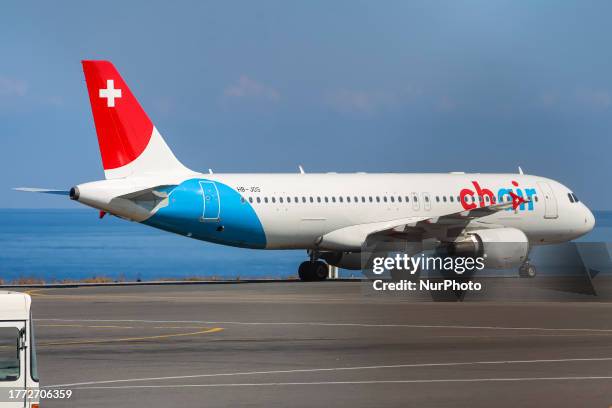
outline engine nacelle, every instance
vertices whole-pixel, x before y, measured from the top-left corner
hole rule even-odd
[[[521,230],[514,228],[498,228],[494,229],[486,229],[470,231],[466,239],[445,244],[437,254],[442,255],[469,257],[484,257],[484,261],[486,269],[508,269],[515,268],[521,265],[527,258],[529,250],[529,242],[527,237]]]
[[[355,252],[324,252],[320,254],[320,258],[324,259],[328,264],[335,266],[339,268],[353,270],[359,270],[362,268],[361,263],[361,253]]]

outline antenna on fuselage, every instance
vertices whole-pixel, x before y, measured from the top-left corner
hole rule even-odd
[[[213,171],[210,167],[208,170],[209,174],[213,174]]]
[[[518,166],[518,170],[520,175],[523,175],[524,174],[522,169],[521,166]]]
[[[300,173],[301,174],[305,174],[305,172],[302,166],[303,165],[298,165],[298,166]]]

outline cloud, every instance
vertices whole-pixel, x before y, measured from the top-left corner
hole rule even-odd
[[[226,88],[223,93],[225,99],[233,99],[256,98],[276,102],[280,99],[280,95],[279,91],[272,87],[257,81],[245,75],[241,75],[237,83],[231,85]]]
[[[383,92],[371,92],[356,90],[339,89],[325,93],[324,100],[325,104],[334,110],[342,113],[357,114],[371,114],[381,109],[394,103],[396,98],[391,94]]]
[[[582,105],[595,110],[605,110],[609,108],[612,102],[611,94],[608,91],[599,89],[579,88],[576,92],[576,98],[578,102]]]
[[[554,109],[571,110],[579,108],[597,112],[606,110],[612,107],[612,96],[610,92],[604,89],[600,89],[583,87],[579,87],[573,90],[555,91],[548,91],[542,92],[536,96],[536,105],[540,107]]]
[[[22,97],[26,95],[28,89],[28,85],[26,81],[18,79],[10,78],[4,76],[0,76],[0,97],[15,96]]]
[[[536,96],[536,102],[537,106],[545,107],[547,108],[552,107],[559,103],[560,98],[558,94],[552,91],[545,91]]]
[[[160,114],[166,116],[175,111],[176,107],[176,103],[174,99],[169,97],[157,97],[152,100],[152,106],[155,111]]]
[[[449,96],[447,95],[443,95],[437,100],[436,105],[437,109],[444,112],[449,112],[453,111],[457,108],[457,104],[455,100]]]

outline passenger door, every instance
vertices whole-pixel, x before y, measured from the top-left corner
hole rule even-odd
[[[557,202],[552,189],[548,183],[544,182],[537,182],[538,185],[543,194],[544,203],[545,207],[545,213],[544,218],[553,219],[558,217],[558,207]]]
[[[26,376],[28,371],[25,362],[25,347],[23,347],[25,340],[25,322],[13,322],[0,322],[0,408],[10,408],[25,407],[26,401],[24,397]]]
[[[219,221],[220,217],[220,199],[218,190],[215,182],[209,181],[200,181],[199,183],[202,191],[203,203],[203,214],[200,220],[203,222],[215,222]]]

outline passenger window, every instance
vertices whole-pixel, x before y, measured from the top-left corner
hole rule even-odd
[[[241,203],[245,203],[245,198],[241,196],[240,201],[241,199]]]
[[[328,197],[326,195],[324,198],[325,203],[328,203],[329,201]]]
[[[440,202],[440,200],[439,196],[436,196],[436,202]]]
[[[405,202],[408,203],[409,203],[409,197],[407,196],[405,196]]]
[[[415,195],[413,198],[414,202],[418,202],[418,197]]]
[[[395,200],[393,196],[390,196],[390,200],[392,203],[396,201]]]
[[[369,202],[373,202],[373,197],[371,196],[369,196]]]
[[[380,202],[380,197],[378,196],[376,196],[376,202]]]
[[[450,202],[454,202],[454,197],[452,196],[449,197],[450,201]]]
[[[538,196],[537,195],[533,196],[533,197],[536,203],[537,201],[538,203]]]
[[[387,200],[387,196],[383,196],[383,200],[386,204]]]
[[[268,198],[266,197],[264,197],[264,202],[267,203],[268,203]]]
[[[250,198],[248,199],[250,203],[253,203],[253,198],[252,197],[248,197]]]
[[[261,198],[259,197],[256,198],[257,203],[261,203]]]
[[[321,203],[321,198],[319,195],[317,198],[317,202],[320,203]]]
[[[334,204],[336,201],[336,200],[335,196],[332,196],[331,199]]]
[[[279,197],[279,202],[282,203],[283,203],[283,198],[281,197]]]
[[[365,203],[366,201],[365,196],[362,196],[361,199],[362,203]]]
[[[346,198],[347,203],[350,203],[351,201],[351,199],[348,195]]]
[[[425,202],[429,202],[429,197],[427,196],[424,197]]]
[[[445,196],[442,197],[443,201],[443,202],[447,202],[447,197]]]
[[[314,203],[314,199],[311,195],[309,198],[309,201],[312,203]]]
[[[402,202],[402,197],[400,196],[397,197],[398,202],[402,203],[400,202]]]
[[[272,197],[271,199],[272,203],[275,203],[276,201],[275,197]]]
[[[304,196],[302,196],[302,202],[305,203],[306,203],[306,197]]]
[[[291,197],[287,197],[287,203],[291,203]]]
[[[359,202],[359,200],[357,196],[354,197],[354,202],[357,203]]]

